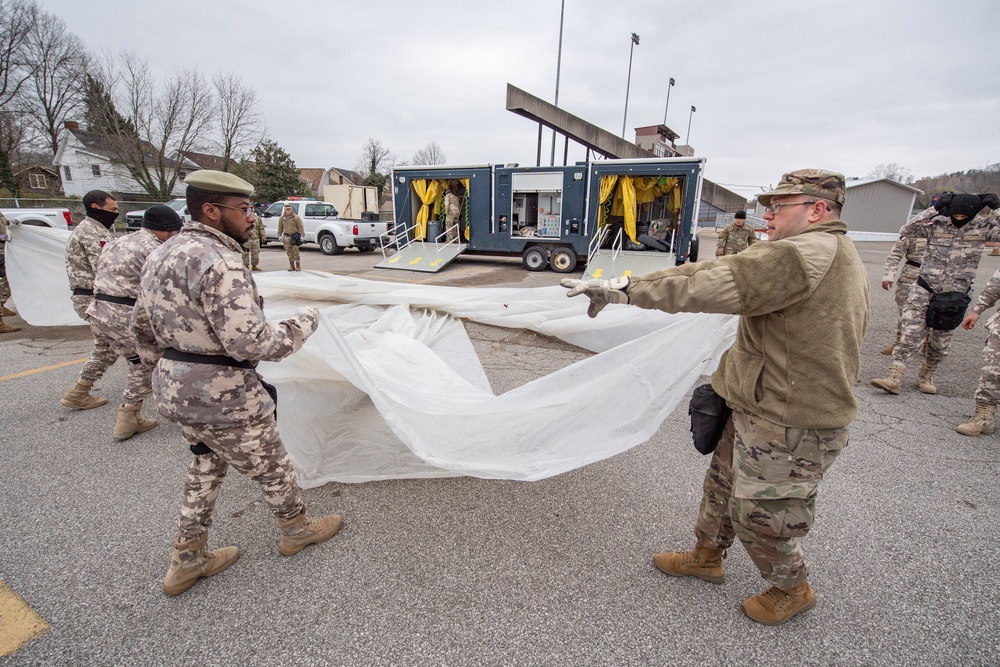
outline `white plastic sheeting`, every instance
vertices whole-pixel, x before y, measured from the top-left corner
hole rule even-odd
[[[259,371],[279,389],[279,430],[306,488],[332,481],[355,482],[392,478],[461,475],[535,481],[613,456],[649,439],[701,375],[711,372],[734,336],[736,317],[704,314],[673,315],[626,306],[609,306],[595,320],[586,317],[586,298],[567,299],[563,288],[462,288],[390,284],[325,274],[288,275],[284,272],[256,275],[269,317],[280,318],[306,303],[321,308],[321,327],[299,352],[278,363],[260,363]],[[597,353],[502,395],[494,395],[464,327],[456,317],[507,328],[530,329]],[[49,287],[11,284],[30,300]],[[48,284],[59,282],[51,273],[63,273],[61,254],[58,266],[50,266]]]
[[[12,294],[12,298],[20,317],[30,324],[36,326],[86,325],[84,321],[73,310],[70,287],[65,267],[65,246],[70,236],[70,231],[36,226],[8,226],[12,240],[7,244],[5,252],[6,271]]]

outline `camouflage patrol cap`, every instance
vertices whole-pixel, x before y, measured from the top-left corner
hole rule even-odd
[[[254,186],[248,182],[230,173],[213,170],[198,170],[189,174],[184,180],[187,185],[201,191],[219,194],[226,194],[240,196],[250,196],[254,190]]]
[[[845,200],[845,179],[842,174],[831,171],[816,169],[803,169],[784,174],[778,186],[773,190],[758,196],[758,200],[765,206],[769,206],[771,198],[775,196],[798,194],[804,194],[834,201],[841,206]]]

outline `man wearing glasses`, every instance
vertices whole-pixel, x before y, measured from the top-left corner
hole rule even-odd
[[[784,174],[778,187],[758,198],[765,205],[768,240],[738,254],[707,262],[691,263],[636,277],[586,281],[562,280],[570,295],[586,294],[591,301],[588,313],[592,318],[608,304],[628,304],[671,312],[706,312],[740,314],[736,339],[712,377],[712,387],[733,408],[704,479],[702,503],[695,526],[697,545],[690,551],[657,554],[654,566],[668,575],[696,577],[715,584],[723,584],[725,554],[737,535],[770,589],[743,602],[742,609],[752,620],[776,626],[815,605],[800,541],[811,529],[819,483],[847,442],[858,407],[852,389],[860,374],[860,349],[869,318],[869,285],[867,273],[839,215],[845,194],[844,178],[840,173],[810,169]]]
[[[254,229],[249,197],[254,186],[229,173],[201,169],[186,177],[186,199],[193,221],[150,254],[142,271],[140,288],[131,322],[139,353],[145,362],[157,363],[152,375],[152,391],[160,414],[179,424],[194,456],[188,471],[171,565],[162,586],[165,593],[178,596],[202,577],[211,576],[229,567],[240,556],[238,547],[207,550],[207,534],[219,489],[229,467],[261,485],[265,502],[280,524],[279,551],[287,556],[334,536],[343,524],[340,515],[309,518],[287,453],[281,441],[275,422],[275,396],[254,369],[258,361],[277,361],[297,351],[317,328],[319,312],[310,306],[277,323],[267,322],[252,274],[242,264],[241,247]]]

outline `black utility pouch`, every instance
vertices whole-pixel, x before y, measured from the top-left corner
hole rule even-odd
[[[693,392],[688,411],[691,419],[691,428],[695,450],[704,455],[714,452],[732,412],[724,399],[716,393],[710,384],[704,384],[696,388]]]
[[[948,331],[956,329],[964,320],[967,309],[971,302],[971,298],[969,294],[962,292],[943,292],[932,294],[926,315],[926,322],[929,327],[936,330]]]
[[[303,243],[301,234],[297,232],[290,235],[290,244],[294,246],[301,246]]]
[[[274,415],[275,419],[277,419],[277,405],[278,399],[277,388],[273,385],[264,381],[262,377],[258,373],[258,378],[263,388],[275,404]]]

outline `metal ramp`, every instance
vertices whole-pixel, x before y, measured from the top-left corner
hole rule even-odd
[[[436,237],[437,242],[409,241],[415,229],[415,225],[397,233],[396,239],[391,242],[385,236],[382,243],[383,261],[376,264],[374,268],[394,269],[433,273],[439,272],[470,246],[453,240],[448,243],[441,240],[446,237],[445,231]],[[386,252],[386,248],[395,248],[396,252],[390,256]],[[402,236],[402,242],[398,241]]]
[[[619,229],[615,239],[609,249],[600,249],[609,233],[609,227],[604,227],[595,235],[588,249],[588,259],[584,279],[605,279],[635,275],[639,275],[672,267],[676,265],[676,254],[672,252],[661,252],[652,250],[640,251],[623,250],[623,230]],[[671,235],[670,244],[674,240]]]

